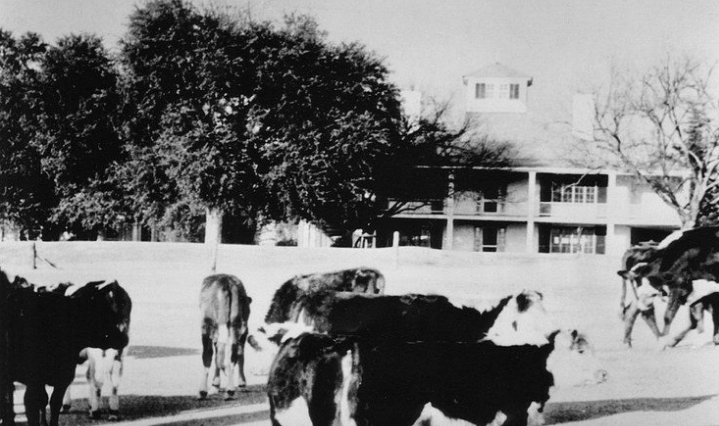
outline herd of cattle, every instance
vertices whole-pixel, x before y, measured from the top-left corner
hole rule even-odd
[[[542,293],[528,290],[505,296],[494,305],[484,309],[434,294],[385,295],[385,278],[379,271],[365,267],[334,272],[297,276],[281,285],[275,292],[263,324],[251,333],[249,325],[251,299],[239,278],[221,273],[204,278],[200,293],[203,376],[199,388],[199,399],[208,398],[208,384],[225,391],[228,399],[247,384],[244,372],[245,344],[271,355],[267,386],[271,419],[274,426],[315,425],[437,425],[441,424],[510,425],[543,424],[542,413],[552,386],[603,383],[608,374],[598,363],[587,337],[578,331],[561,329],[544,307]],[[69,399],[68,387],[73,380],[77,363],[88,361],[90,415],[98,416],[102,383],[111,382],[110,416],[117,416],[119,405],[117,390],[122,368],[122,354],[129,341],[129,329],[132,304],[128,293],[116,282],[99,281],[80,286],[61,284],[47,288],[35,286],[18,276],[12,281],[0,270],[0,425],[14,425],[13,392],[16,381],[27,386],[24,399],[28,426],[46,425],[47,385],[54,386],[49,402],[51,426],[58,425],[59,416]],[[700,228],[673,235],[660,243],[648,242],[630,248],[622,260],[622,313],[625,325],[625,343],[630,346],[632,326],[640,314],[665,346],[674,346],[692,329],[702,330],[704,310],[713,314],[715,344],[719,342],[719,228]],[[670,326],[682,304],[689,306],[690,326],[670,335]],[[654,315],[655,301],[667,298],[664,329],[660,331]]]

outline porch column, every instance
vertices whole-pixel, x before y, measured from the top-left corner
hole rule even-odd
[[[616,206],[618,206],[617,193],[617,176],[616,172],[610,171],[608,174],[606,216],[607,224],[606,222],[605,254],[613,254],[621,252],[617,249],[616,227]]]
[[[446,243],[443,249],[452,250],[453,248],[453,242],[454,226],[453,222],[454,210],[454,175],[451,171],[448,176],[448,196],[445,201],[446,207],[447,222],[446,231]]]
[[[539,210],[539,206],[537,194],[537,186],[536,171],[528,171],[528,195],[527,199],[526,248],[526,253],[534,253],[539,252],[535,242],[535,213]]]

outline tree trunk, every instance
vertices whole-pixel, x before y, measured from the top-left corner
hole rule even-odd
[[[208,249],[210,272],[214,274],[216,270],[219,243],[221,243],[223,212],[220,208],[206,208],[205,244]]]

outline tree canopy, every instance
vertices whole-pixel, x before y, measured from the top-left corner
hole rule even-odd
[[[458,143],[466,129],[452,131],[436,117],[411,124],[403,115],[397,90],[382,59],[359,43],[331,43],[310,16],[289,15],[282,24],[254,21],[245,15],[198,8],[183,0],[152,0],[135,9],[115,58],[109,55],[98,38],[90,35],[70,35],[49,46],[33,34],[16,39],[2,32],[2,71],[0,133],[9,150],[3,150],[2,164],[18,166],[4,168],[2,191],[9,195],[0,212],[4,218],[36,217],[31,225],[53,224],[57,229],[99,232],[125,221],[172,228],[193,241],[201,238],[204,217],[229,220],[241,228],[252,229],[269,221],[308,220],[327,230],[347,234],[358,228],[372,229],[379,218],[397,212],[388,208],[387,200],[408,195],[396,190],[396,181],[411,181],[416,166],[495,164],[504,155],[486,146],[469,148]]]

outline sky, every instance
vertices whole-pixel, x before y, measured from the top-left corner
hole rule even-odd
[[[640,71],[671,54],[687,54],[712,66],[719,61],[719,0],[608,0],[596,1],[574,0],[213,0],[213,3],[248,10],[259,19],[278,19],[287,12],[307,13],[315,17],[332,42],[359,41],[383,58],[391,71],[391,78],[401,88],[418,90],[439,100],[462,101],[462,76],[492,63],[499,62],[533,77],[535,83],[530,94],[545,100],[546,108],[558,108],[577,91],[590,91],[604,81],[611,65]],[[0,28],[19,34],[28,31],[38,32],[51,42],[61,35],[86,32],[99,34],[111,48],[124,34],[127,18],[137,3],[131,0],[0,0]]]

